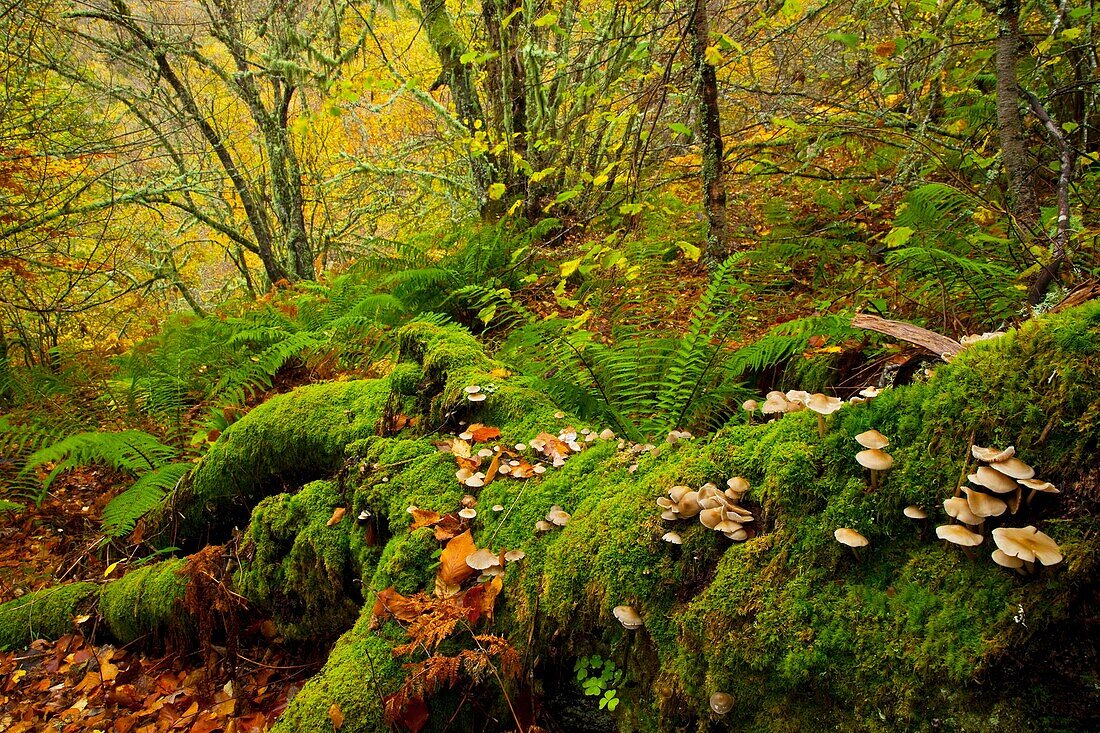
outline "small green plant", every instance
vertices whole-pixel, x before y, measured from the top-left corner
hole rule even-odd
[[[577,681],[581,686],[585,694],[589,696],[599,696],[599,709],[615,710],[619,703],[618,692],[617,688],[623,680],[623,671],[618,668],[612,660],[603,658],[597,654],[587,657],[579,657],[573,666]]]

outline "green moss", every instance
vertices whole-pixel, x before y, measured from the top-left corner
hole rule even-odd
[[[392,650],[397,643],[402,643],[400,632],[391,623],[380,632],[372,631],[371,604],[367,604],[357,623],[339,639],[320,673],[311,679],[293,699],[272,729],[272,733],[297,733],[305,731],[327,731],[333,728],[327,711],[336,704],[345,717],[342,733],[375,733],[388,730],[382,720],[382,697],[396,691],[402,684],[404,676],[400,661],[394,658]]]
[[[93,600],[98,587],[92,583],[73,583],[36,591],[0,605],[0,650],[25,646],[37,638],[55,639],[64,634],[75,630],[73,619],[80,614],[88,612],[94,604]]]
[[[187,563],[187,559],[174,559],[146,566],[130,572],[120,579],[107,583],[100,591],[99,609],[107,628],[115,639],[127,644],[148,635],[156,639],[188,637],[193,631],[191,622],[183,609],[182,604],[188,581],[182,573]]]
[[[335,483],[319,481],[308,484],[295,495],[282,494],[263,500],[255,509],[246,536],[246,553],[252,556],[237,575],[236,584],[240,593],[271,615],[286,638],[296,640],[333,638],[352,624],[357,616],[361,600],[361,591],[356,585],[364,563],[371,563],[372,553],[365,548],[353,553],[351,538],[364,532],[352,513],[333,526],[327,525],[335,510],[346,505]],[[379,553],[375,547],[372,559]]]
[[[193,543],[208,533],[218,534],[237,524],[244,524],[253,505],[265,496],[279,492],[285,484],[298,484],[330,474],[340,467],[347,444],[375,433],[389,394],[389,381],[384,379],[320,384],[299,388],[287,394],[276,396],[252,410],[224,432],[193,473],[190,483],[176,493],[172,512],[181,514],[179,536]]]
[[[601,441],[539,479],[498,479],[479,491],[478,516],[471,522],[478,547],[526,550],[527,560],[509,567],[495,627],[530,657],[569,663],[574,655],[597,649],[612,655],[629,674],[618,715],[623,730],[716,729],[725,724],[708,713],[708,695],[722,688],[735,696],[738,725],[751,731],[932,729],[934,720],[948,730],[1081,728],[1040,708],[1060,697],[1047,679],[1030,679],[1027,697],[995,671],[1010,656],[1024,666],[1079,609],[1080,593],[1096,584],[1099,532],[1087,501],[1063,501],[1095,452],[1100,431],[1100,402],[1089,389],[1100,380],[1100,304],[1092,304],[967,349],[923,384],[889,390],[872,402],[833,415],[826,436],[818,437],[815,416],[802,412],[765,425],[733,425],[713,436],[641,455]],[[932,540],[931,527],[945,519],[940,506],[964,473],[971,439],[980,444],[1016,445],[1022,457],[1066,491],[1014,517],[1017,522],[1038,521],[1064,544],[1066,563],[1027,583],[984,559],[973,560]],[[438,543],[427,528],[409,534],[408,505],[451,512],[466,490],[454,480],[455,460],[426,440],[400,436],[365,439],[350,448],[360,467],[350,505],[373,513],[384,547],[376,565],[359,564],[367,594],[392,585],[404,594],[431,588]],[[462,329],[418,323],[402,332],[402,360],[423,363],[424,413],[432,426],[479,421],[500,427],[506,444],[560,429],[552,402],[485,355]],[[327,709],[337,701],[353,730],[381,730],[376,695],[396,689],[402,674],[388,653],[395,639],[391,625],[372,635],[365,615],[342,639],[325,669],[288,708],[282,730],[327,730]],[[720,483],[743,474],[753,487],[742,503],[756,515],[756,538],[734,545],[695,522],[678,523],[685,543],[678,549],[659,540],[667,527],[653,502],[674,484]],[[872,426],[889,436],[896,466],[872,493],[852,436]],[[610,613],[619,604],[635,605],[645,619],[645,630],[626,633]],[[556,503],[573,515],[567,527],[538,535],[533,526]],[[842,525],[860,530],[872,543],[856,554],[834,542],[833,531]],[[272,516],[257,512],[275,546],[275,517],[294,516],[293,499],[269,500]],[[919,503],[934,514],[924,530],[900,513],[908,503]],[[492,390],[484,403],[468,403],[461,388],[474,382]],[[308,523],[287,525],[280,558],[291,557],[295,532],[308,532]],[[363,654],[376,662],[373,672],[363,664]],[[345,557],[356,555],[353,535]]]
[[[397,365],[389,376],[393,391],[398,394],[408,396],[416,396],[419,391],[419,384],[423,377],[423,371],[418,363],[403,362]]]

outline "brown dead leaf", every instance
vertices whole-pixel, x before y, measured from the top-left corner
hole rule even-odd
[[[453,585],[460,584],[476,571],[465,562],[467,557],[478,550],[473,541],[471,533],[467,530],[449,541],[442,551],[437,577],[447,585]]]
[[[334,730],[339,731],[344,723],[344,715],[337,704],[333,703],[328,710],[328,715],[333,725]]]
[[[391,587],[378,593],[372,612],[373,616],[383,619],[392,616],[403,622],[411,622],[421,615],[424,607],[423,599],[416,596],[406,597],[396,592],[395,588]]]
[[[467,590],[462,596],[459,601],[466,613],[467,619],[471,625],[476,624],[482,617],[491,622],[496,598],[501,591],[503,582],[501,576],[496,576],[486,583],[480,583]]]
[[[435,525],[434,530],[435,539],[440,542],[445,542],[450,540],[459,534],[463,531],[463,521],[454,513],[444,515],[439,523]]]
[[[440,522],[442,516],[436,512],[430,510],[418,508],[414,508],[412,512],[413,523],[410,528],[410,532],[423,527],[430,527],[435,525]]]
[[[456,458],[471,458],[471,444],[460,438],[455,438],[450,441],[450,451],[454,454]]]
[[[190,728],[189,733],[212,733],[217,730],[224,728],[214,715],[208,712],[203,712],[198,717]]]
[[[544,445],[541,449],[542,453],[551,459],[562,460],[570,455],[571,451],[568,445],[555,436],[544,432],[536,436],[536,440],[543,441]]]
[[[485,442],[499,438],[501,433],[499,428],[487,426],[476,422],[468,427],[467,431],[471,434],[473,443]]]
[[[484,480],[484,484],[487,485],[493,481],[499,471],[500,465],[500,457],[499,454],[494,456],[486,472],[486,475]]]
[[[331,527],[339,523],[345,515],[347,510],[343,507],[337,507],[334,511],[330,519],[327,521],[326,526]]]

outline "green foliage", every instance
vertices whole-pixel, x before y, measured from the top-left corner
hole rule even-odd
[[[514,331],[502,346],[502,356],[536,379],[536,385],[582,417],[613,426],[636,440],[660,438],[672,429],[714,430],[735,414],[741,401],[752,394],[737,381],[742,375],[774,366],[805,350],[811,337],[825,335],[840,342],[854,333],[848,317],[838,315],[800,319],[775,326],[760,340],[734,351],[724,347],[735,325],[729,299],[739,258],[731,258],[715,271],[711,283],[691,312],[686,332],[680,337],[656,336],[646,330],[618,329],[612,346],[599,342],[593,333],[560,318],[530,323]]]
[[[23,474],[30,474],[46,464],[55,465],[42,482],[42,491],[46,492],[58,475],[73,468],[93,464],[102,464],[114,469],[134,474],[150,471],[157,468],[178,455],[178,450],[162,443],[154,435],[138,430],[129,430],[121,432],[91,432],[72,435],[39,450],[29,456],[23,469]]]
[[[110,539],[120,538],[130,533],[139,519],[158,505],[164,496],[178,486],[194,465],[188,462],[177,462],[160,466],[144,473],[128,488],[113,498],[102,511],[101,520],[104,533]]]
[[[599,696],[599,708],[613,712],[619,705],[618,688],[625,680],[625,676],[622,670],[617,667],[612,659],[603,659],[599,654],[590,656],[578,658],[574,664],[575,677],[586,696]]]

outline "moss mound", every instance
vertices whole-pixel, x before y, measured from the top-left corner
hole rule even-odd
[[[74,618],[93,607],[97,586],[91,583],[75,583],[40,590],[0,605],[0,649],[22,647],[39,638],[55,638],[75,630]]]

